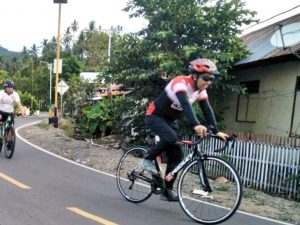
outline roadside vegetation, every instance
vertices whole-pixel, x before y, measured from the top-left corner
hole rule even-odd
[[[109,36],[95,21],[91,21],[86,28],[79,30],[79,22],[75,19],[73,23],[63,31],[61,42],[61,57],[63,61],[61,79],[65,81],[70,88],[63,96],[64,117],[71,121],[78,137],[102,137],[111,133],[120,134],[124,140],[134,134],[136,142],[145,138],[144,122],[144,112],[148,102],[152,100],[161,90],[168,80],[179,74],[186,74],[188,62],[198,57],[204,57],[216,60],[222,75],[210,91],[211,101],[214,106],[220,124],[222,124],[222,114],[225,109],[222,103],[228,91],[244,91],[238,84],[234,83],[230,70],[235,63],[245,57],[248,53],[240,38],[242,26],[246,26],[254,22],[255,12],[248,10],[242,0],[165,0],[155,1],[131,0],[124,10],[128,12],[131,17],[142,17],[149,21],[148,26],[136,33],[122,34],[119,29],[113,29],[111,36],[111,56],[108,61],[108,48]],[[33,111],[38,110],[48,111],[50,103],[49,88],[50,78],[47,63],[52,63],[56,56],[56,37],[46,37],[40,43],[36,43],[29,47],[25,46],[17,56],[10,59],[0,56],[0,80],[11,79],[16,83],[16,89],[21,92],[22,102]],[[117,97],[108,97],[96,103],[91,102],[91,98],[102,88],[106,88],[113,83],[121,85],[121,90],[132,90],[129,95]],[[94,84],[82,79],[79,74],[83,72],[99,72],[98,80]],[[51,90],[53,104],[54,94],[54,85]],[[55,83],[55,72],[52,77],[52,84]],[[199,110],[199,117],[203,118]],[[57,104],[60,106],[60,97]]]

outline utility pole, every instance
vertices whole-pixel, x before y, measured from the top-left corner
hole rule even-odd
[[[119,26],[115,27],[112,26],[110,29],[101,29],[101,28],[100,26],[99,30],[108,34],[108,55],[107,62],[110,63],[111,55],[111,41],[112,35],[115,31],[115,33],[120,33],[118,32],[122,31],[122,26],[117,25]],[[108,95],[109,99],[112,99],[112,86],[110,83],[108,86]]]
[[[54,127],[58,127],[58,86],[59,74],[60,50],[60,33],[61,15],[61,4],[63,3],[67,4],[67,0],[53,0],[54,3],[58,3],[59,4],[58,23],[58,27],[57,42],[56,61],[56,70],[55,89],[55,99],[54,112],[54,116],[52,119],[52,121],[54,125]]]

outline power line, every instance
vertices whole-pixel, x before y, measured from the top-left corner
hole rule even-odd
[[[291,11],[299,7],[300,7],[300,5],[298,5],[288,10],[275,15],[269,18],[259,22],[255,24],[250,26],[243,29],[241,30],[243,31],[253,27],[260,24],[268,21],[276,17]]]

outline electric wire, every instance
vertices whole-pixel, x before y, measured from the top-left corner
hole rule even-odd
[[[247,27],[241,30],[243,31],[251,28],[258,25],[268,21],[278,16],[282,15],[295,9],[299,7],[300,7],[300,5],[298,5],[290,9],[275,15],[269,18],[264,20],[252,25]]]

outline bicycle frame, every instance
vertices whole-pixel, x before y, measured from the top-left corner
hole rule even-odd
[[[180,171],[184,166],[185,165],[192,159],[195,154],[195,151],[193,151],[193,152],[189,154],[174,168],[165,178],[167,181],[171,181],[174,177],[174,175]]]
[[[213,190],[212,189],[207,178],[204,167],[203,160],[206,156],[206,154],[199,146],[199,144],[205,139],[201,138],[199,140],[195,142],[189,141],[180,141],[177,143],[182,144],[187,144],[191,146],[193,146],[193,151],[184,158],[165,178],[167,181],[171,181],[174,177],[174,175],[180,171],[184,166],[188,164],[189,160],[190,162],[195,156],[198,162],[199,170],[199,177],[201,182],[200,182],[202,186],[204,191],[210,192]],[[219,152],[224,150],[227,146],[227,144],[225,144],[224,147],[215,150],[215,152]],[[217,138],[217,136],[209,133],[207,138],[213,137]],[[234,135],[230,137],[230,140],[234,140],[235,136]],[[228,141],[226,143],[228,143],[229,139]]]

